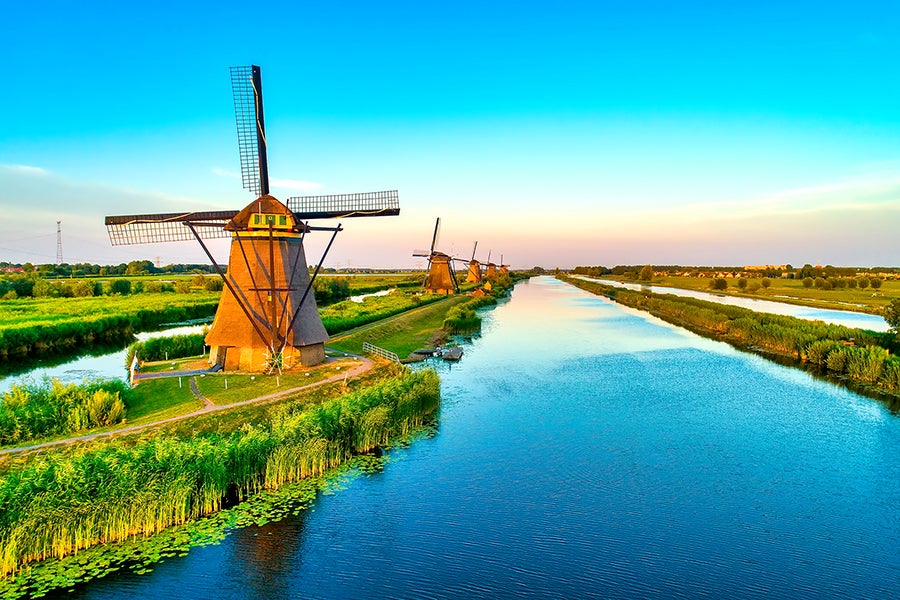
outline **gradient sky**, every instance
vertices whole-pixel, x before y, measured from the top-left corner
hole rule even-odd
[[[189,3],[63,2],[35,0],[4,5],[0,40],[5,72],[0,93],[0,261],[55,262],[57,220],[61,220],[66,262],[207,262],[194,243],[111,247],[102,224],[104,215],[243,207],[253,199],[241,186],[228,66],[259,64],[263,73],[272,190],[275,197],[399,189],[403,214],[395,218],[347,219],[325,265],[336,267],[408,267],[418,265],[411,252],[428,247],[435,217],[443,219],[439,249],[467,257],[477,239],[480,258],[503,256],[513,267],[636,264],[722,265],[802,263],[866,266],[898,266],[900,211],[900,4],[893,2],[698,2],[623,0],[528,2],[381,2]],[[313,263],[326,240],[309,239],[307,253]],[[228,243],[216,243],[216,258],[225,263]]]

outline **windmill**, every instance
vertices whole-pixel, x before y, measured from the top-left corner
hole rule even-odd
[[[508,269],[509,265],[504,263],[503,256],[503,254],[501,254],[501,261],[499,267],[499,274],[501,275],[508,274]]]
[[[490,260],[491,252],[489,250],[488,260],[487,258],[485,277],[488,278],[492,278],[496,277],[497,273],[497,265]]]
[[[475,259],[475,255],[477,248],[477,241],[476,241],[473,248],[472,256],[468,264],[468,269],[466,281],[468,283],[481,283],[482,279],[481,267],[481,263]]]
[[[441,218],[437,218],[430,248],[427,254],[423,251],[417,251],[413,252],[413,257],[427,257],[428,261],[427,273],[423,285],[424,289],[432,293],[451,295],[458,291],[458,286],[452,264],[453,257],[444,253],[435,251],[435,247],[438,238]]]
[[[210,347],[210,364],[217,364],[228,370],[271,371],[294,362],[310,366],[324,361],[324,345],[328,337],[317,311],[312,286],[341,226],[309,226],[308,219],[399,215],[398,191],[390,191],[322,196],[289,197],[284,203],[269,194],[269,187],[261,76],[258,65],[230,68],[234,99],[243,186],[257,198],[241,210],[132,215],[105,217],[112,245],[197,240],[225,285],[214,320],[205,340]],[[331,237],[311,277],[302,243],[308,233],[317,231],[331,232]],[[231,243],[227,271],[223,272],[203,240],[230,237]]]

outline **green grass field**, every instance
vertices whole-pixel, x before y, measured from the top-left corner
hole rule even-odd
[[[328,343],[328,347],[339,351],[360,354],[364,342],[369,342],[398,354],[402,358],[406,358],[413,350],[431,346],[430,342],[436,331],[441,330],[448,311],[453,307],[469,299],[467,296],[457,295],[427,306],[412,310],[369,326],[365,326],[335,337]]]
[[[750,297],[823,308],[880,314],[893,298],[900,298],[900,281],[884,281],[882,287],[877,290],[870,288],[845,288],[829,290],[803,287],[802,280],[774,278],[770,280],[770,287],[752,292],[738,288],[736,279],[728,279],[728,289],[716,292],[732,295]],[[649,282],[641,282],[619,276],[605,275],[601,278],[629,283],[648,283],[654,285],[709,292],[711,279],[694,277],[655,277]],[[760,279],[751,279],[749,281],[760,281]]]

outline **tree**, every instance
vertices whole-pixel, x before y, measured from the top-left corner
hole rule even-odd
[[[123,295],[128,295],[131,291],[131,281],[126,279],[116,279],[109,282],[108,293],[110,295],[118,294]]]
[[[716,290],[723,290],[727,289],[728,285],[727,279],[722,278],[716,278],[710,282],[710,287]]]
[[[875,277],[870,279],[870,285],[873,289],[877,289],[881,288],[883,281],[879,278]]]
[[[812,287],[814,282],[814,280],[810,277],[804,277],[802,281],[803,286],[808,289]]]
[[[900,335],[900,298],[894,298],[884,310],[884,315],[885,321],[891,326],[893,333]]]
[[[767,289],[769,288],[771,284],[771,280],[768,278],[763,278],[761,282],[762,287]]]
[[[640,280],[644,281],[648,281],[652,280],[654,272],[652,265],[646,264],[641,270],[639,276]]]
[[[737,286],[742,290],[746,289],[748,285],[748,280],[745,278],[739,278],[737,282]]]
[[[857,280],[858,285],[860,289],[864,289],[868,287],[870,282],[869,278],[864,276],[863,277],[859,277]]]

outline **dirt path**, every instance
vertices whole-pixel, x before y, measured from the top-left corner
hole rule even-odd
[[[283,390],[255,398],[226,405],[214,405],[209,399],[202,395],[196,385],[196,380],[192,376],[190,382],[192,392],[203,402],[204,406],[190,413],[167,418],[154,422],[120,428],[110,431],[71,437],[27,446],[22,446],[0,450],[0,456],[17,454],[34,450],[126,434],[175,422],[210,413],[222,411],[253,404],[261,404],[277,400],[287,395],[335,382],[355,378],[371,369],[374,365],[372,360],[362,357],[357,357],[360,362],[347,370],[317,382]]]

